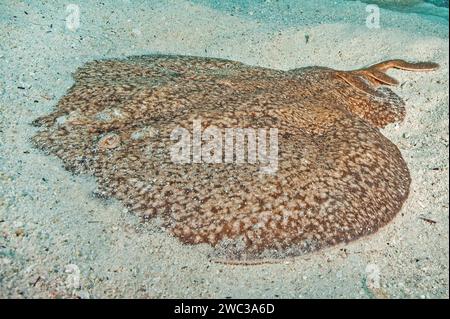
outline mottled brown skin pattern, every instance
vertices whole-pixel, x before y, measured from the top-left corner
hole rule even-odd
[[[438,66],[432,63],[410,63],[400,60],[387,61],[365,69],[347,72],[318,67],[282,71],[250,66],[237,62],[210,58],[154,55],[87,63],[74,74],[75,84],[58,104],[56,111],[35,121],[43,128],[34,138],[34,143],[40,148],[58,156],[70,171],[94,174],[102,196],[117,198],[133,211],[146,218],[161,217],[165,227],[184,242],[191,244],[207,243],[215,247],[215,256],[229,261],[246,262],[295,256],[373,233],[391,220],[400,209],[408,194],[410,182],[408,169],[397,147],[381,134],[378,128],[403,119],[406,112],[402,100],[384,85],[394,85],[398,82],[383,72],[392,67],[411,70],[431,70]],[[169,137],[174,127],[181,126],[191,131],[193,119],[201,119],[203,128],[213,125],[219,128],[235,127],[268,128],[276,127],[279,131],[279,167],[275,175],[260,174],[259,164],[176,164],[171,161],[169,150],[174,143]]]

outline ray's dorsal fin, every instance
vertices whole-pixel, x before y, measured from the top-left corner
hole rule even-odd
[[[374,79],[380,83],[386,85],[398,85],[399,83],[396,79],[391,77],[384,73],[375,69],[370,69],[372,70],[363,71],[361,72],[365,72],[363,74]]]
[[[400,83],[394,78],[384,73],[391,68],[412,71],[431,71],[437,69],[439,65],[432,62],[419,62],[413,63],[402,60],[387,60],[368,67],[350,71],[337,71],[336,75],[356,90],[345,90],[339,94],[344,96],[343,100],[349,111],[357,115],[365,120],[375,127],[383,127],[391,123],[402,121],[405,115],[405,109],[403,100],[389,88],[380,86],[395,86]],[[363,94],[354,94],[358,92]]]
[[[355,88],[366,93],[373,95],[378,95],[373,91],[380,85],[385,85],[394,86],[400,83],[394,78],[384,72],[392,68],[410,71],[431,71],[440,67],[437,63],[429,62],[409,62],[398,59],[395,60],[389,60],[378,63],[368,67],[352,71],[348,71],[340,72],[338,75]],[[368,87],[367,82],[373,85],[373,87]]]
[[[439,64],[432,62],[409,62],[402,60],[387,60],[368,67],[352,71],[344,71],[338,75],[348,83],[357,89],[372,95],[376,95],[373,89],[378,87],[380,85],[399,85],[398,81],[385,73],[388,70],[393,68],[402,70],[419,72],[422,71],[432,71],[439,68]],[[362,84],[368,82],[372,84],[375,88],[370,88],[366,85]]]

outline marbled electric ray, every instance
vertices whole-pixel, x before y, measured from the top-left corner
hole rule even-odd
[[[408,169],[397,147],[381,134],[378,128],[403,119],[405,115],[404,102],[387,87],[398,82],[384,72],[390,68],[410,70],[433,70],[437,64],[427,62],[409,63],[402,60],[392,60],[354,71],[340,71],[322,67],[309,67],[284,71],[269,69],[221,59],[184,56],[151,55],[89,62],[74,73],[75,83],[59,102],[54,112],[35,121],[42,128],[33,140],[38,147],[61,158],[66,167],[73,172],[93,174],[98,182],[99,192],[104,196],[117,198],[134,212],[146,218],[160,217],[165,228],[185,243],[194,244],[207,243],[214,247],[215,256],[231,262],[249,262],[295,256],[373,233],[392,219],[408,196],[410,181]],[[219,130],[228,128],[277,129],[278,145],[278,160],[276,173],[262,173],[258,162],[184,163],[174,162],[170,151],[176,141],[170,138],[176,128],[184,128],[191,132],[195,121],[201,121],[201,128],[213,127]]]

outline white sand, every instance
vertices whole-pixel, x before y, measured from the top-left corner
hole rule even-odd
[[[103,1],[104,5],[88,1],[81,2],[81,27],[73,33],[65,27],[66,1],[25,4],[11,1],[0,5],[0,297],[232,297],[405,298],[448,298],[449,279],[448,150],[448,20],[381,10],[381,29],[368,29],[365,24],[365,4],[354,2],[338,5],[331,1],[307,1],[303,6],[297,1],[266,2],[263,7],[235,8],[235,12],[214,9],[205,5],[206,1],[172,1],[155,4],[150,1]],[[431,73],[390,72],[403,84],[394,90],[407,101],[407,118],[402,124],[390,126],[383,131],[401,150],[412,173],[411,194],[403,209],[393,222],[371,237],[310,255],[299,257],[288,263],[253,266],[232,266],[213,263],[208,258],[209,246],[184,246],[154,223],[142,224],[116,201],[94,198],[95,180],[87,176],[74,176],[63,169],[61,161],[31,147],[29,140],[36,130],[28,124],[35,118],[48,113],[73,82],[70,73],[85,62],[96,58],[117,57],[156,52],[212,56],[238,60],[252,64],[284,69],[312,65],[320,65],[346,69],[359,67],[390,58],[404,58],[410,60],[431,60],[441,64],[441,70]],[[76,272],[65,272],[72,263],[80,269],[80,287],[68,284]],[[379,273],[379,288],[369,283]],[[309,35],[309,43],[305,44],[305,34]],[[431,224],[420,217],[436,221]]]

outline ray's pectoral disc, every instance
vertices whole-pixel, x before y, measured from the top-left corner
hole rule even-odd
[[[255,67],[232,61],[197,57],[155,55],[89,62],[76,71],[74,85],[59,102],[54,112],[35,121],[42,128],[33,140],[38,147],[58,156],[69,170],[95,175],[103,196],[117,198],[134,212],[146,218],[160,217],[169,231],[185,243],[194,244],[206,243],[214,247],[214,253],[225,260],[245,261],[295,256],[373,233],[391,220],[400,209],[408,194],[410,181],[408,169],[397,147],[381,134],[378,128],[403,119],[405,113],[404,102],[386,86],[398,83],[384,73],[388,68],[395,67],[410,70],[429,70],[437,66],[430,63],[409,63],[399,60],[386,61],[365,69],[345,72],[319,67],[313,67],[284,71]]]

